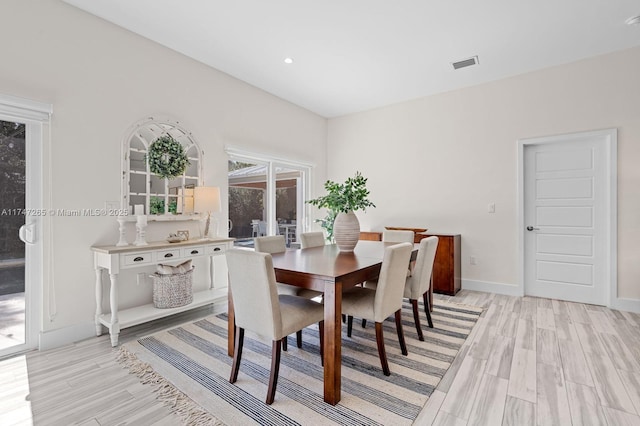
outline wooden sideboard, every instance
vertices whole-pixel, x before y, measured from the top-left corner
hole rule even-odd
[[[415,233],[414,242],[418,243],[424,238],[431,236],[435,236],[439,238],[433,270],[433,292],[451,295],[455,295],[461,288],[461,235],[457,234],[424,232],[424,233]],[[360,240],[369,240],[382,241],[382,232],[370,232],[366,231],[360,233]]]

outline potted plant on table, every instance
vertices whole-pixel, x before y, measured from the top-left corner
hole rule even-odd
[[[370,192],[366,187],[367,178],[363,177],[359,171],[353,178],[349,178],[343,183],[338,183],[328,180],[323,185],[328,194],[306,202],[320,208],[326,208],[328,212],[327,216],[319,221],[321,225],[327,232],[327,240],[334,239],[340,250],[348,252],[354,249],[359,239],[360,227],[358,219],[354,212],[376,206],[368,198]]]

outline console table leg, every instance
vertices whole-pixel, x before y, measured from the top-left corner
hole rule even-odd
[[[214,278],[215,268],[214,261],[215,261],[213,256],[209,256],[209,278],[210,280],[209,285],[209,289],[213,289],[214,287]]]
[[[118,291],[117,274],[110,274],[111,287],[110,288],[110,298],[111,318],[110,325],[109,329],[111,337],[111,342],[113,347],[117,346],[118,342],[118,338],[120,330],[118,319]]]
[[[103,296],[102,285],[102,268],[96,266],[95,270],[96,276],[96,286],[95,290],[96,306],[95,318],[96,336],[100,336],[102,333],[102,326],[99,320],[102,313],[102,300]]]

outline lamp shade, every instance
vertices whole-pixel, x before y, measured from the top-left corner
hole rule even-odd
[[[219,187],[212,187],[200,186],[194,188],[194,211],[198,213],[217,212],[221,210],[220,191]]]

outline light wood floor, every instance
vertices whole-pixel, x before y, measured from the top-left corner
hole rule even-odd
[[[448,300],[484,307],[484,312],[452,365],[416,421],[420,425],[606,425],[611,426],[640,425],[640,315],[589,305],[529,297],[522,298],[467,291],[463,291]]]
[[[416,421],[416,425],[526,425],[530,424],[585,425],[640,425],[640,315],[594,306],[527,297],[519,298],[463,290],[455,297],[435,295],[439,299],[485,307],[485,311],[451,367]],[[181,422],[155,396],[150,390],[117,364],[107,335],[50,351],[36,352],[0,361],[0,425],[167,425],[177,425]],[[125,342],[153,332],[222,311],[227,305],[200,309],[122,331],[120,341]]]

